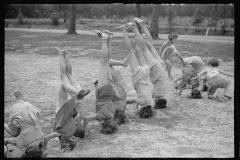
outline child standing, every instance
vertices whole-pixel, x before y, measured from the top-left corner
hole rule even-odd
[[[167,73],[168,71],[168,76],[170,79],[174,79],[173,78],[171,75],[171,70],[172,66],[170,62],[170,57],[179,56],[177,57],[181,58],[181,56],[179,52],[177,50],[175,46],[175,43],[178,37],[178,35],[173,33],[171,33],[168,37],[168,41],[164,42],[159,52],[159,56],[163,59],[166,69]]]

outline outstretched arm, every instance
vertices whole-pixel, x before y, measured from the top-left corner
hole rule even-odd
[[[223,74],[230,77],[234,77],[234,75],[233,74],[229,72],[225,72],[225,71],[219,69],[219,73]]]
[[[177,56],[180,60],[183,66],[186,66],[186,64],[183,59],[180,53],[177,51]]]
[[[43,145],[42,149],[44,153],[45,152],[47,147],[47,145],[49,141],[50,140],[56,137],[62,136],[61,135],[61,134],[57,132],[52,132],[54,133],[51,133],[48,135],[44,137],[42,147]]]
[[[186,66],[186,64],[183,59],[181,55],[176,48],[175,45],[173,45],[169,47],[172,47],[174,53],[180,60],[183,66]]]

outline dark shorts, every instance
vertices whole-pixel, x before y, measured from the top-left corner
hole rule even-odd
[[[96,104],[97,115],[96,119],[100,121],[105,120],[107,120],[113,118],[115,113],[115,108],[112,101],[111,100],[107,102],[100,102],[102,103],[98,102]]]
[[[115,109],[113,103],[111,99],[111,96],[114,95],[114,86],[111,81],[105,85],[99,88],[97,87],[95,92],[96,94],[96,98],[97,100],[96,105],[96,109],[97,115],[96,119],[100,121],[103,120],[107,120],[113,118],[115,113]]]
[[[54,131],[55,131],[61,134],[61,136],[65,138],[69,138],[73,135],[76,130],[76,123],[73,117],[73,115],[76,115],[77,113],[75,106],[76,107],[75,101],[76,103],[77,99],[76,97],[73,97],[62,106],[57,113],[55,118]]]
[[[214,76],[214,77],[208,79],[207,81],[208,91],[208,95],[212,95],[216,92],[217,88],[226,88],[226,87],[228,83],[228,81],[219,75],[218,76]]]

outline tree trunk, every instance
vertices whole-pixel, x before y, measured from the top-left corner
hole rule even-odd
[[[216,35],[217,27],[217,20],[215,20],[215,33]]]
[[[153,10],[151,20],[151,26],[150,33],[153,39],[157,39],[158,37],[158,23],[159,13],[158,15],[159,4],[155,4]]]
[[[18,24],[23,24],[23,17],[20,7],[18,10],[17,23]]]
[[[173,28],[172,25],[173,27],[172,23],[172,19],[169,19],[169,33],[171,33],[173,29]]]
[[[67,15],[66,11],[64,11],[64,23],[66,23],[66,19]]]
[[[168,17],[169,28],[169,32],[170,34],[173,30],[173,26],[172,24],[175,14],[174,9],[172,5],[171,5],[167,7]]]
[[[135,8],[136,6],[135,10],[136,8],[136,17],[141,18],[141,8],[140,4],[136,4]],[[137,24],[138,31],[139,29],[140,34],[142,34],[142,31],[140,26],[137,22],[136,24]]]
[[[136,4],[136,13],[137,17],[141,18],[141,8],[140,4]]]
[[[76,5],[75,4],[71,4],[70,18],[69,21],[68,30],[67,34],[77,34],[76,31]]]

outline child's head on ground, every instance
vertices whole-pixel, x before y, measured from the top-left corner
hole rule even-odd
[[[191,96],[194,98],[203,98],[200,91],[197,89],[193,89],[191,92]]]
[[[111,134],[116,132],[117,128],[117,121],[113,119],[107,119],[109,120],[104,120],[101,126],[101,133],[107,134]]]
[[[147,106],[142,107],[138,112],[139,117],[144,118],[148,118],[152,116],[153,114],[152,106],[151,105],[147,105]]]

